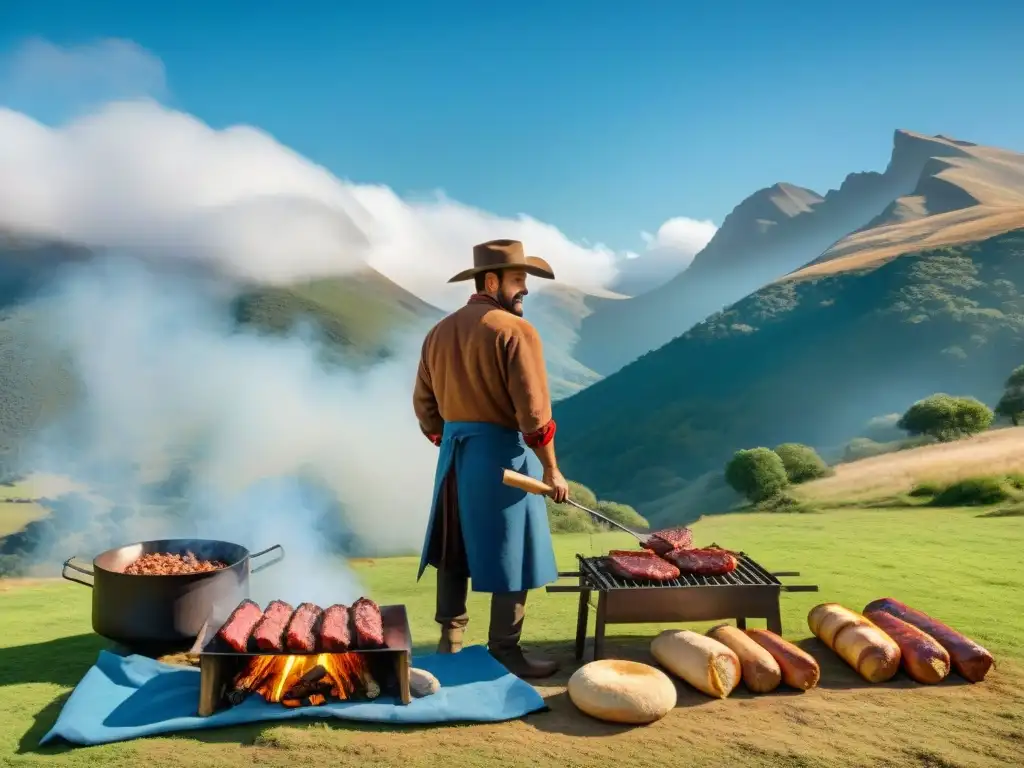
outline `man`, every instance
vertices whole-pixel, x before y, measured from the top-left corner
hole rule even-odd
[[[520,645],[527,591],[556,580],[557,572],[544,498],[502,484],[505,468],[540,478],[553,488],[554,501],[565,501],[569,487],[557,466],[553,439],[555,431],[541,342],[534,327],[522,317],[527,275],[553,280],[554,273],[544,259],[526,256],[521,241],[495,240],[474,247],[474,266],[455,275],[449,282],[475,280],[476,291],[465,306],[440,321],[428,334],[423,345],[413,399],[420,430],[440,448],[431,511],[418,577],[429,563],[438,569],[436,621],[441,625],[440,653],[459,652],[468,618],[466,606],[470,578],[474,591],[492,593],[488,644],[489,652],[514,674],[523,678],[547,677],[558,669],[554,660],[527,657]]]

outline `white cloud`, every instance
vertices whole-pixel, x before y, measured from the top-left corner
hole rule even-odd
[[[687,266],[696,254],[705,247],[717,231],[716,225],[711,220],[697,220],[685,217],[674,217],[664,222],[654,235],[642,231],[641,236],[647,244],[647,250],[675,256],[681,268]]]
[[[103,39],[82,45],[62,47],[42,39],[34,38],[24,42],[0,62],[0,103],[32,112],[64,112],[116,99],[147,97],[160,98],[167,93],[165,70],[161,60],[134,42],[118,39]]]
[[[54,129],[11,110],[0,110],[0,226],[31,230],[88,244],[154,250],[178,256],[209,259],[238,275],[269,282],[341,273],[367,263],[426,299],[445,306],[464,297],[466,286],[445,286],[447,278],[470,264],[473,244],[501,236],[522,240],[530,253],[542,256],[552,264],[559,281],[586,289],[598,289],[614,279],[616,256],[609,248],[572,243],[555,227],[524,215],[513,219],[499,217],[440,196],[425,202],[405,202],[386,186],[349,184],[285,147],[263,132],[245,125],[216,131],[193,117],[150,102],[120,102]]]
[[[687,268],[696,256],[707,244],[718,230],[711,220],[697,220],[685,217],[674,217],[664,222],[655,233],[641,232],[641,237],[647,245],[642,253],[632,252],[625,253],[618,264],[620,272],[614,284],[615,289],[627,294],[635,296],[660,286]]]

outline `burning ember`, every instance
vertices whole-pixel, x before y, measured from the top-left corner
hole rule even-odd
[[[329,698],[346,700],[362,695],[375,700],[381,693],[380,685],[373,679],[367,659],[360,653],[324,654],[315,655],[261,655],[251,657],[241,672],[235,676],[228,698],[234,706],[253,693],[258,694],[269,703],[279,703],[288,707],[324,705]]]

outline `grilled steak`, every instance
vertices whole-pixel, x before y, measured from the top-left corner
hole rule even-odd
[[[311,603],[301,603],[289,619],[285,635],[285,646],[288,651],[300,653],[313,653],[316,649],[316,626],[322,614],[322,609]]]
[[[263,651],[274,652],[282,652],[284,648],[284,634],[289,621],[293,613],[292,605],[279,600],[274,600],[269,603],[263,617],[253,630],[253,638],[258,648]]]
[[[352,634],[350,624],[350,610],[348,606],[341,604],[336,604],[329,607],[324,611],[320,629],[320,646],[323,651],[332,652],[344,652],[350,649],[352,642]]]
[[[622,578],[640,580],[661,581],[674,579],[679,576],[679,570],[676,566],[660,557],[654,552],[646,550],[612,550],[607,557],[610,569]]]
[[[352,622],[355,633],[357,647],[361,649],[379,648],[384,646],[383,626],[381,613],[378,605],[373,600],[362,597],[352,605]]]
[[[692,531],[686,527],[669,528],[649,534],[649,540],[643,544],[644,547],[660,555],[678,549],[689,549],[693,547]]]
[[[239,653],[246,652],[250,636],[263,615],[263,613],[258,604],[246,598],[238,605],[218,632],[218,637],[226,643],[234,650]]]
[[[665,554],[664,558],[678,567],[682,572],[700,575],[721,575],[729,573],[736,569],[738,562],[737,558],[730,552],[716,548],[674,550]]]

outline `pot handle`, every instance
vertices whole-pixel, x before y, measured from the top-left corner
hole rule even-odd
[[[82,568],[71,563],[77,558],[73,556],[64,561],[61,574],[64,579],[92,588],[94,585],[92,581],[85,581],[72,575],[67,574],[69,569],[73,570],[91,577],[95,574],[93,571]]]
[[[283,547],[280,545],[274,545],[259,552],[250,555],[250,560],[253,561],[257,558],[267,554],[274,550],[280,550],[280,555],[266,563],[257,566],[251,569],[250,573],[254,574],[283,560],[285,555]]]

